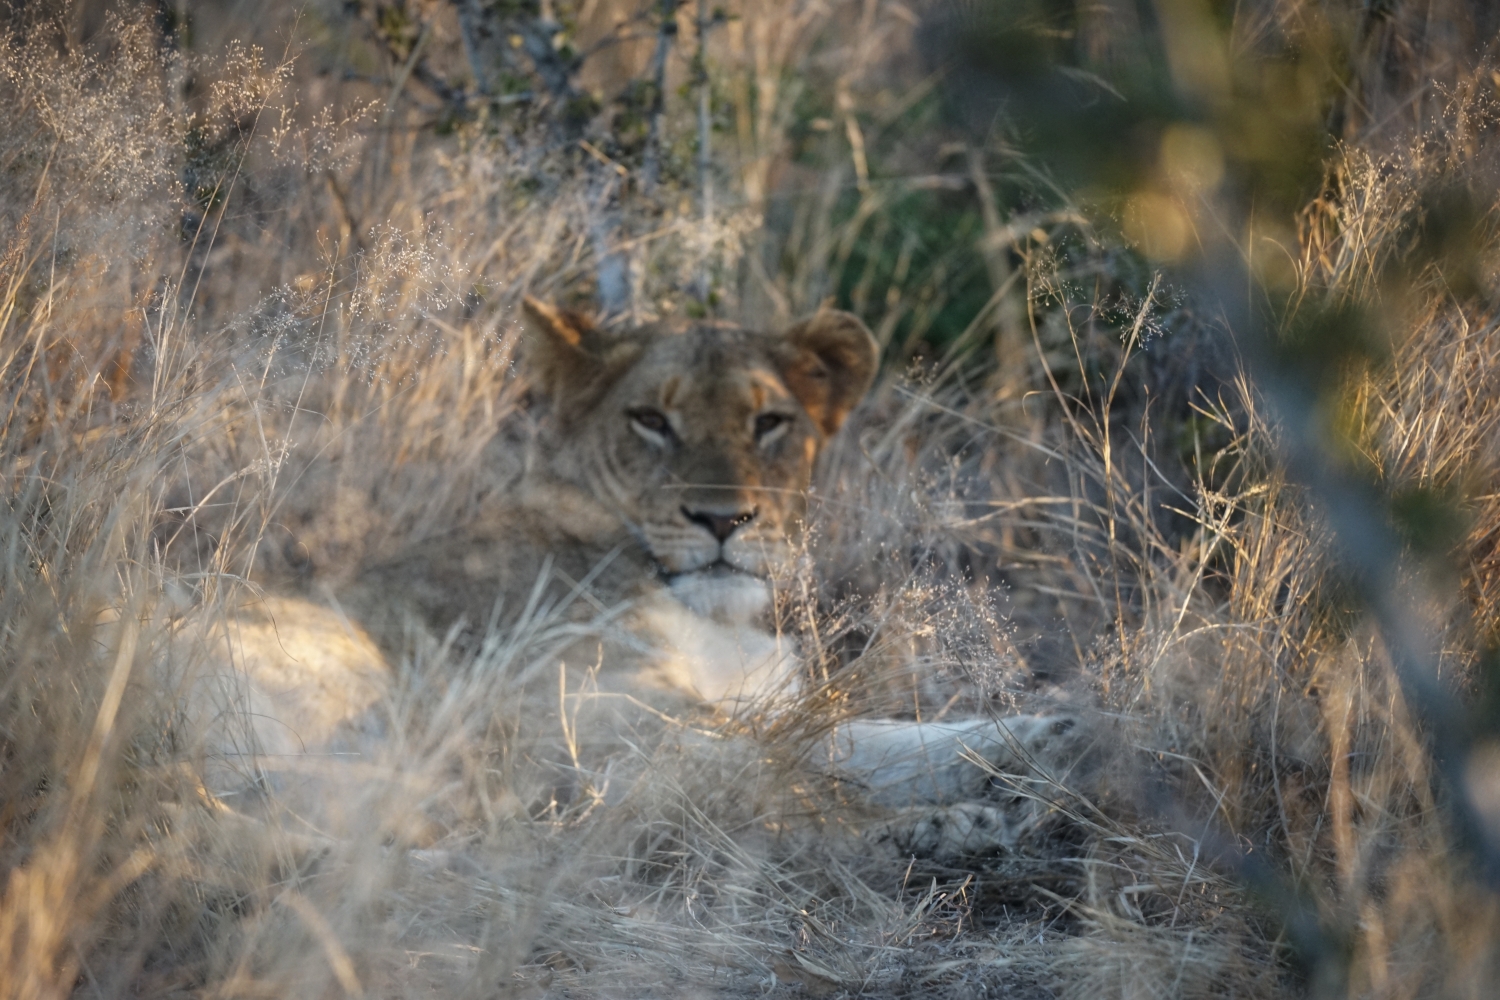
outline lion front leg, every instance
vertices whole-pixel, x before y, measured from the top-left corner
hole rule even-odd
[[[1054,783],[1070,775],[1090,746],[1081,718],[1072,713],[928,723],[900,720],[852,720],[840,725],[814,748],[813,762],[841,780],[860,787],[871,804],[897,808],[976,801],[993,798],[1005,775]]]
[[[853,720],[824,739],[815,753],[833,776],[859,788],[868,803],[892,811],[864,831],[864,838],[901,853],[943,863],[1013,851],[1052,825],[1063,783],[1074,784],[1093,741],[1081,718],[1073,712],[937,723],[892,720]]]

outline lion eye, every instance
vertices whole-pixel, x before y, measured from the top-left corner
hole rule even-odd
[[[754,426],[754,434],[757,439],[762,438],[790,420],[787,415],[776,413],[767,413],[756,416]]]
[[[649,408],[639,408],[628,411],[628,415],[633,422],[643,429],[657,435],[667,436],[672,433],[671,425],[667,417],[659,411]]]

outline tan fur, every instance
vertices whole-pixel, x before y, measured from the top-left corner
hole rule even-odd
[[[396,592],[410,591],[410,608],[430,627],[445,629],[459,619],[481,628],[497,610],[504,621],[524,607],[543,561],[552,559],[555,595],[594,573],[588,591],[604,605],[640,596],[658,581],[682,590],[733,590],[737,577],[764,579],[786,569],[793,557],[816,455],[868,388],[875,372],[877,347],[865,327],[848,313],[825,312],[775,335],[712,322],[662,322],[617,335],[600,334],[579,317],[527,300],[527,360],[552,408],[527,476],[506,507],[407,556],[369,571],[348,597],[356,608],[374,610]],[[749,518],[722,542],[693,515]],[[630,415],[658,414],[667,424],[655,434]],[[747,607],[700,608],[744,620]],[[757,419],[783,422],[757,436]]]
[[[310,751],[349,744],[355,717],[380,696],[370,683],[370,635],[392,663],[434,636],[469,643],[520,625],[523,615],[552,608],[580,626],[556,651],[562,677],[538,682],[590,709],[573,715],[566,746],[576,772],[581,744],[601,758],[640,722],[643,707],[678,713],[706,702],[732,714],[798,682],[799,663],[793,644],[768,626],[772,581],[793,577],[807,494],[818,453],[871,386],[879,350],[863,324],[850,314],[825,311],[776,333],[711,322],[671,321],[613,335],[597,330],[585,318],[527,299],[526,361],[546,408],[543,431],[520,486],[487,516],[368,571],[320,611],[280,602],[228,633],[228,648],[264,716],[277,716],[264,742],[284,748],[289,727]],[[903,849],[946,855],[1013,845],[1018,824],[982,802],[992,771],[1026,772],[1038,764],[1032,757],[1075,729],[1073,721],[1022,717],[937,726],[887,721],[845,725],[812,750],[809,765],[866,790],[871,805],[895,811],[881,836]],[[340,655],[357,683],[308,682],[309,671],[338,673]],[[301,694],[338,703],[322,707],[291,703]],[[273,636],[264,622],[279,615],[283,627]],[[558,723],[526,713],[539,728]]]

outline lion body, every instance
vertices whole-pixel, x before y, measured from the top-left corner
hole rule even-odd
[[[486,638],[547,622],[562,623],[546,653],[518,674],[516,690],[545,708],[524,713],[536,731],[564,723],[572,768],[592,766],[579,755],[603,760],[640,734],[643,718],[761,711],[775,694],[794,695],[803,669],[794,644],[771,621],[780,588],[800,578],[799,534],[817,455],[874,378],[877,349],[865,328],[847,314],[824,313],[776,335],[711,323],[665,325],[607,337],[576,316],[530,302],[528,362],[550,410],[523,479],[491,514],[366,571],[333,599],[277,598],[225,625],[215,644],[232,669],[210,674],[244,678],[254,722],[238,741],[207,741],[210,756],[235,762],[256,756],[256,768],[219,767],[221,795],[249,772],[268,774],[267,760],[358,752],[383,735],[368,716],[391,689],[395,664],[425,640],[482,646]],[[937,724],[883,720],[849,721],[814,739],[804,763],[862,790],[870,805],[907,817],[889,830],[901,849],[947,855],[1014,842],[1016,822],[982,802],[997,770],[1025,773],[1076,750],[1078,733],[1071,718],[1019,716]]]

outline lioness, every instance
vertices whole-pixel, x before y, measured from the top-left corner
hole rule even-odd
[[[559,660],[587,689],[600,708],[571,723],[601,746],[645,713],[676,714],[707,704],[731,714],[797,690],[802,666],[792,643],[770,627],[774,580],[794,577],[809,488],[820,451],[868,391],[877,370],[878,346],[864,324],[847,312],[823,311],[774,334],[716,322],[676,320],[610,335],[579,315],[527,298],[524,359],[548,412],[525,474],[505,504],[484,519],[367,570],[333,601],[269,600],[233,622],[228,649],[249,683],[251,731],[236,754],[210,744],[223,760],[278,760],[351,743],[362,713],[390,683],[390,666],[417,634],[461,639],[512,626],[540,606],[569,604],[581,621],[608,619],[610,630],[582,628]],[[857,788],[868,804],[889,814],[881,835],[906,851],[945,856],[1011,845],[1017,822],[991,804],[996,774],[1060,770],[1076,755],[1082,732],[1071,715],[934,723],[887,720],[848,720],[817,737],[807,751],[807,764]]]

